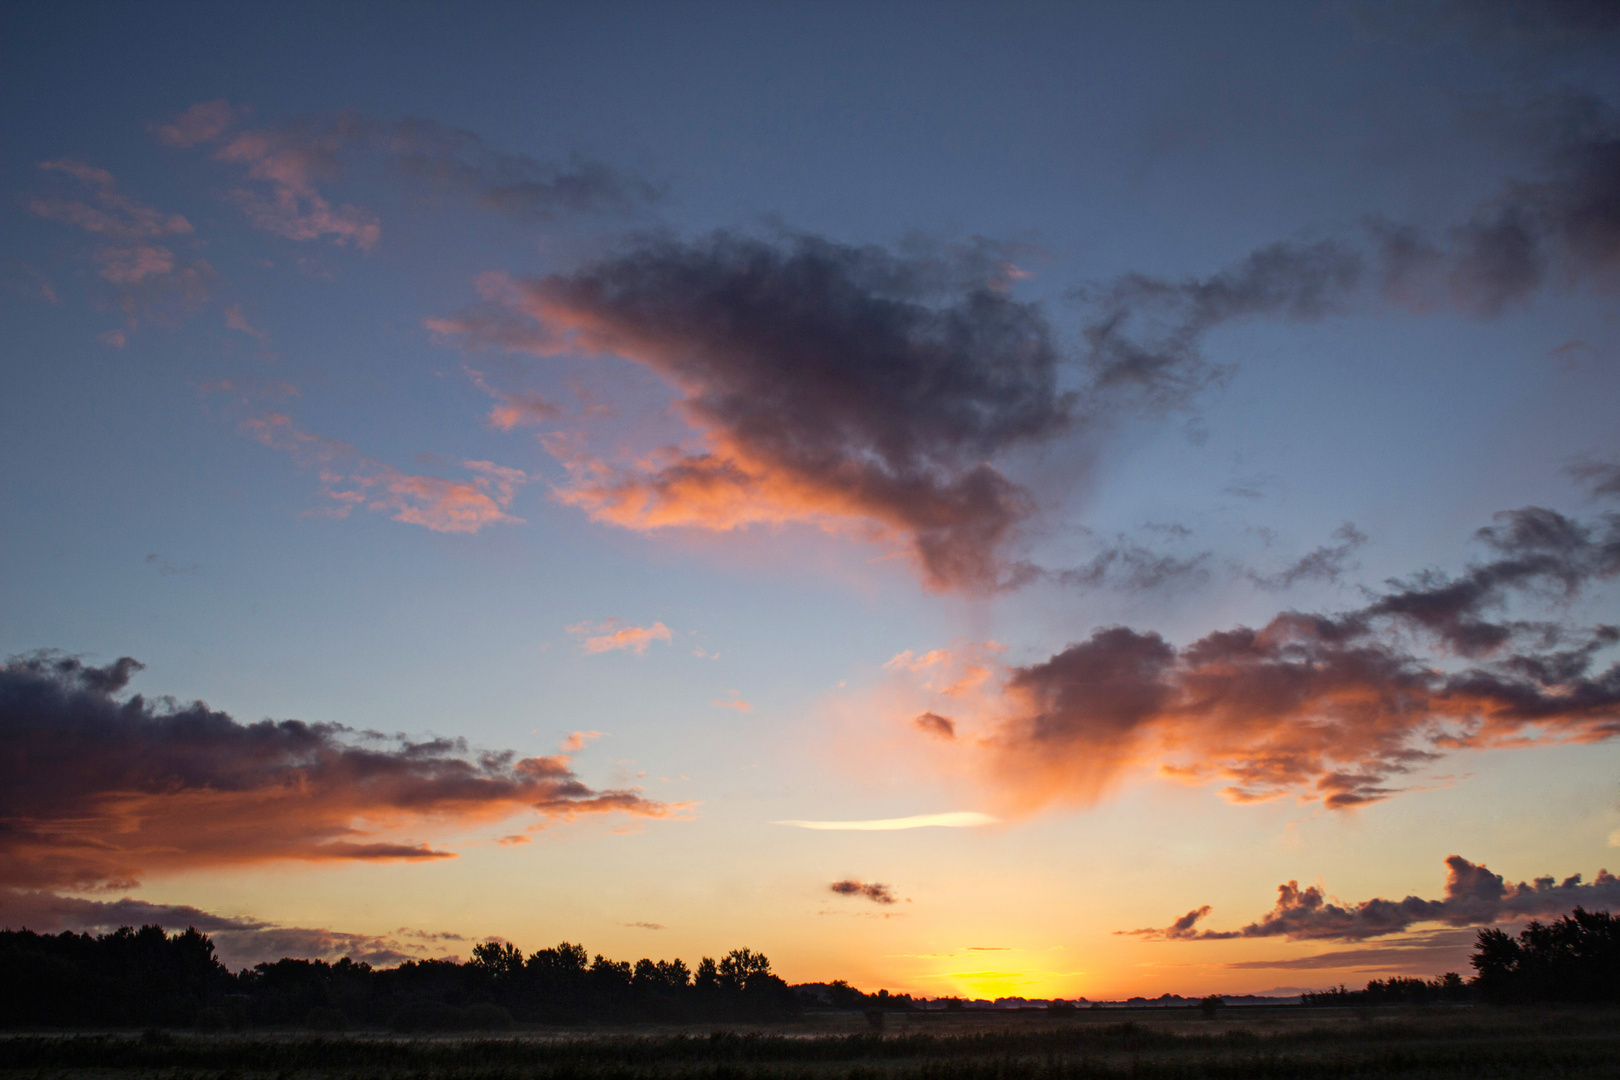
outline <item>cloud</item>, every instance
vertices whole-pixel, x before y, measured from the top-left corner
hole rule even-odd
[[[215,944],[217,958],[228,967],[239,969],[287,957],[333,960],[345,956],[377,966],[387,966],[445,951],[439,942],[464,940],[459,934],[416,931],[405,927],[386,935],[346,933],[320,928],[287,927],[249,917],[222,916],[187,905],[153,903],[126,897],[112,902],[59,895],[48,891],[0,888],[0,926],[43,933],[112,931],[120,927],[159,926],[173,933],[192,926],[209,935]]]
[[[128,657],[98,668],[58,654],[39,653],[14,659],[0,668],[0,819],[0,886],[15,888],[95,888],[127,884],[142,875],[280,860],[326,861],[433,860],[453,857],[453,853],[401,835],[420,830],[438,832],[533,812],[543,821],[614,811],[649,817],[667,816],[673,808],[629,790],[594,790],[577,779],[566,756],[519,758],[510,751],[474,751],[460,738],[417,741],[329,724],[266,720],[246,725],[199,702],[153,704],[138,694],[124,701],[115,697],[142,666]]]
[[[990,771],[1008,798],[1027,808],[1053,800],[1089,802],[1131,766],[1155,763],[1164,774],[1191,781],[1226,780],[1228,797],[1251,802],[1296,792],[1336,809],[1371,803],[1396,793],[1395,779],[1453,749],[1565,741],[1594,742],[1620,734],[1620,662],[1603,667],[1600,658],[1620,641],[1620,629],[1510,618],[1508,606],[1543,601],[1559,607],[1595,584],[1620,575],[1620,514],[1584,524],[1535,507],[1505,513],[1475,535],[1492,557],[1453,577],[1433,571],[1395,582],[1360,608],[1335,615],[1283,611],[1262,627],[1215,631],[1180,649],[1156,633],[1119,626],[1102,629],[1040,663],[1005,669],[989,732],[964,744],[990,755]]]
[[[1208,278],[1173,281],[1132,273],[1105,285],[1088,287],[1073,294],[1094,311],[1084,330],[1088,350],[1086,359],[1098,387],[1123,391],[1155,409],[1183,408],[1204,388],[1225,378],[1230,370],[1208,363],[1201,353],[1201,341],[1211,330],[1227,322],[1258,316],[1310,322],[1343,309],[1361,282],[1366,269],[1363,255],[1341,242],[1324,240],[1311,244],[1271,243]]]
[[[955,739],[956,731],[954,722],[948,718],[939,715],[931,711],[926,711],[916,716],[911,723],[919,730],[936,737],[949,741]]]
[[[48,173],[60,174],[78,181],[85,193],[83,198],[39,197],[29,200],[30,210],[37,215],[77,227],[115,241],[128,243],[151,240],[166,236],[190,235],[194,227],[180,214],[166,214],[120,193],[114,178],[109,172],[72,159],[41,162],[39,168]]]
[[[1225,324],[1259,318],[1308,324],[1336,314],[1376,310],[1380,304],[1417,312],[1445,309],[1488,320],[1546,288],[1590,285],[1609,291],[1620,285],[1620,124],[1606,104],[1579,98],[1539,119],[1538,130],[1555,133],[1541,159],[1536,180],[1510,182],[1450,228],[1436,229],[1375,219],[1354,235],[1311,242],[1282,242],[1265,245],[1209,276],[1168,279],[1132,273],[1073,293],[1089,310],[1084,329],[1087,363],[1098,390],[1115,390],[1157,410],[1184,408],[1205,388],[1228,377],[1232,368],[1209,362],[1202,349],[1208,334]]]
[[[1560,881],[1549,876],[1513,885],[1482,865],[1453,854],[1445,859],[1447,874],[1444,900],[1426,900],[1413,895],[1397,901],[1378,898],[1350,905],[1329,902],[1318,885],[1301,889],[1296,880],[1279,886],[1276,906],[1259,920],[1234,931],[1197,930],[1194,925],[1211,910],[1207,905],[1190,912],[1167,928],[1124,931],[1118,933],[1158,940],[1218,940],[1281,937],[1298,940],[1359,940],[1404,932],[1417,923],[1440,923],[1453,927],[1479,926],[1507,920],[1560,914],[1579,906],[1607,909],[1620,903],[1620,879],[1602,869],[1593,882],[1583,883],[1579,873]]]
[[[1250,571],[1247,576],[1257,586],[1270,590],[1285,590],[1303,581],[1337,582],[1346,568],[1346,563],[1356,551],[1367,543],[1368,538],[1347,521],[1331,534],[1338,544],[1320,545],[1277,574],[1263,575]]]
[[[623,924],[629,927],[656,931],[665,929],[665,925],[653,922],[640,921]]]
[[[598,624],[580,623],[567,628],[568,632],[582,640],[581,649],[588,654],[596,654],[623,649],[642,656],[653,641],[672,641],[672,631],[659,620],[648,627],[639,627],[626,624],[616,618],[610,618]]]
[[[1208,581],[1210,553],[1204,552],[1184,557],[1156,551],[1127,540],[1122,534],[1116,543],[1102,550],[1084,566],[1041,574],[1063,585],[1095,588],[1108,584],[1138,592],[1145,592],[1163,588],[1191,589]]]
[[[788,820],[771,822],[775,824],[824,831],[888,831],[930,827],[965,828],[997,823],[998,819],[986,813],[958,811],[934,814],[915,815],[901,818],[854,821],[822,821]]]
[[[300,465],[319,468],[320,494],[337,505],[325,510],[326,516],[345,517],[355,507],[391,514],[392,520],[419,525],[436,532],[475,533],[493,523],[523,523],[523,519],[507,514],[518,488],[529,482],[526,472],[485,461],[466,460],[461,463],[471,479],[455,481],[433,476],[408,474],[390,465],[360,455],[353,446],[300,430],[288,415],[273,413],[243,421],[239,426],[243,433],[268,447],[291,454]]]
[[[861,897],[881,905],[891,905],[897,902],[889,886],[881,883],[867,883],[851,879],[846,879],[834,883],[829,886],[831,892],[844,896]]]
[[[198,103],[179,115],[170,124],[156,125],[152,129],[162,143],[171,147],[186,148],[214,140],[241,118],[245,111],[234,108],[223,98],[208,102]]]
[[[994,458],[1054,439],[1069,428],[1073,396],[1058,389],[1056,336],[1039,308],[1006,295],[1003,266],[984,249],[887,251],[794,234],[771,241],[720,233],[688,243],[658,238],[570,274],[521,281],[493,274],[480,280],[485,303],[427,326],[469,344],[547,356],[565,353],[617,355],[648,367],[682,395],[678,413],[692,427],[692,445],[664,448],[622,467],[572,449],[561,455],[571,479],[556,495],[602,521],[633,529],[692,528],[723,531],[755,525],[800,522],[901,544],[932,588],[986,589],[1001,583],[1008,570],[1000,553],[1033,509],[1032,497],[992,463]]]
[[[49,176],[62,177],[76,186],[77,196],[59,195],[31,198],[29,205],[34,214],[79,228],[110,241],[88,252],[102,279],[116,287],[111,306],[123,314],[125,328],[102,333],[98,339],[116,348],[124,348],[135,329],[144,324],[175,326],[196,313],[206,301],[215,270],[202,258],[182,266],[173,251],[156,240],[192,234],[192,226],[181,214],[165,214],[121,193],[111,173],[70,158],[40,163],[40,169]]]
[[[227,328],[247,335],[254,338],[263,346],[269,346],[269,334],[261,328],[254,326],[244,313],[240,303],[231,305],[225,309],[223,314]]]
[[[357,136],[360,128],[354,121],[342,120],[321,129],[256,130],[238,133],[216,152],[215,159],[245,165],[249,177],[268,186],[268,194],[251,188],[235,188],[230,195],[255,227],[298,242],[330,237],[340,246],[351,244],[367,252],[380,241],[381,224],[373,213],[347,203],[335,207],[315,188],[315,179],[335,178],[340,170],[338,155],[344,144]]]
[[[715,699],[710,703],[714,706],[731,709],[744,713],[753,711],[751,703],[741,698],[739,690],[728,691],[730,698]]]
[[[1438,971],[1465,969],[1477,932],[1469,930],[1410,932],[1410,940],[1349,949],[1338,949],[1304,956],[1231,962],[1222,966],[1229,969],[1248,970],[1282,969],[1287,970],[1325,970],[1402,971],[1431,976]]]
[[[473,133],[420,119],[389,122],[354,112],[308,117],[269,127],[226,133],[244,114],[222,100],[195,105],[169,124],[154,128],[161,142],[179,148],[219,142],[213,158],[246,167],[248,179],[260,185],[235,189],[231,195],[255,227],[297,241],[327,239],[369,251],[381,240],[381,222],[371,211],[346,203],[333,206],[316,185],[336,181],[348,170],[367,162],[378,164],[387,172],[425,185],[438,193],[465,198],[478,206],[529,221],[547,221],[566,214],[632,213],[658,197],[657,186],[576,155],[564,164],[550,164],[492,149]]]
[[[1571,477],[1588,488],[1589,493],[1593,498],[1608,497],[1620,497],[1620,462],[1603,461],[1594,459],[1587,459],[1570,464],[1564,471]]]

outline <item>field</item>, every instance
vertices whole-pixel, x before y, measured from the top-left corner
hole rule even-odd
[[[547,1029],[477,1037],[407,1037],[365,1033],[317,1036],[299,1032],[216,1035],[176,1032],[0,1035],[0,1080],[296,1080],[346,1076],[371,1080],[653,1080],[832,1080],[996,1080],[1000,1078],[1389,1077],[1620,1077],[1620,1010],[1588,1008],[1322,1009],[1233,1007],[1208,1020],[1194,1010],[1083,1011],[1065,1018],[1030,1012],[890,1015],[878,1032],[859,1014],[820,1015],[769,1027]]]

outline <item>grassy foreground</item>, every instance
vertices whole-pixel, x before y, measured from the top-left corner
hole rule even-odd
[[[662,1078],[701,1080],[831,1080],[996,1080],[1008,1078],[1380,1077],[1620,1077],[1620,1010],[1584,1008],[1482,1009],[1456,1010],[1360,1010],[1234,1009],[1212,1021],[1178,1009],[1136,1014],[1124,1022],[1117,1011],[1056,1018],[1035,1014],[892,1017],[883,1033],[865,1032],[862,1016],[823,1016],[767,1029],[711,1031],[534,1031],[493,1038],[283,1034],[213,1035],[169,1032],[0,1036],[0,1080],[136,1080],[286,1080],[340,1076],[384,1080],[650,1080]]]

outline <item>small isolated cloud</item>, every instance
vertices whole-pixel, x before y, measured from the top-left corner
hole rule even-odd
[[[926,711],[915,717],[912,722],[913,726],[924,733],[946,740],[953,740],[957,734],[954,722],[948,718],[937,714],[931,711]]]
[[[787,820],[771,822],[775,824],[823,831],[886,831],[933,827],[956,828],[974,827],[996,823],[1000,819],[981,812],[948,812],[898,818],[855,821],[827,821]]]
[[[1193,909],[1167,927],[1120,931],[1116,933],[1156,940],[1216,940],[1266,938],[1359,940],[1404,932],[1417,923],[1440,923],[1453,927],[1479,926],[1512,919],[1555,915],[1580,906],[1606,910],[1620,904],[1620,879],[1602,869],[1591,883],[1584,883],[1580,873],[1561,880],[1548,876],[1514,885],[1481,865],[1454,854],[1446,858],[1447,875],[1444,899],[1426,900],[1414,895],[1398,901],[1378,898],[1354,904],[1331,903],[1318,885],[1301,888],[1296,880],[1279,886],[1276,906],[1263,918],[1234,931],[1198,930],[1195,925],[1212,911],[1208,905]]]
[[[596,654],[623,649],[642,656],[650,644],[656,641],[668,642],[672,640],[672,631],[659,620],[646,628],[630,625],[616,618],[610,618],[595,624],[582,622],[567,628],[568,633],[581,640],[581,650],[588,654]]]
[[[869,883],[851,879],[847,879],[830,884],[829,889],[833,893],[849,897],[860,897],[881,905],[891,905],[897,902],[889,885],[875,882]]]
[[[664,925],[659,923],[643,921],[637,921],[623,924],[628,927],[656,931],[664,929]]]
[[[309,117],[273,126],[232,131],[246,112],[222,100],[196,104],[170,122],[153,128],[161,143],[178,148],[215,144],[213,159],[245,167],[248,182],[230,193],[255,227],[298,241],[326,239],[370,251],[381,239],[381,222],[365,208],[330,201],[320,188],[338,181],[346,171],[368,164],[388,175],[528,221],[550,220],[565,214],[636,212],[657,196],[655,186],[576,156],[565,164],[548,164],[490,149],[474,134],[416,118],[392,123],[353,112]]]
[[[252,324],[244,313],[242,305],[239,303],[228,306],[223,313],[226,325],[229,329],[242,333],[254,338],[263,346],[269,346],[269,335],[267,331]]]
[[[710,703],[718,707],[727,708],[746,713],[752,710],[752,704],[741,698],[739,690],[728,690],[728,698],[715,699]]]
[[[576,731],[569,734],[561,745],[561,752],[567,754],[575,753],[583,749],[587,742],[602,737],[602,732],[594,731]]]
[[[530,479],[522,470],[499,466],[487,461],[463,461],[461,465],[472,477],[458,481],[432,476],[409,474],[383,462],[361,456],[354,446],[300,430],[286,414],[271,413],[242,422],[238,427],[245,434],[268,447],[291,454],[300,465],[319,468],[320,494],[335,504],[326,509],[325,516],[345,518],[354,507],[391,514],[392,520],[419,525],[436,532],[475,533],[493,523],[522,523],[522,519],[507,513],[518,489]]]

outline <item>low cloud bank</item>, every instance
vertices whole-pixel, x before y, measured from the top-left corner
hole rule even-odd
[[[0,865],[0,888],[103,888],[128,886],[145,873],[290,859],[319,861],[444,859],[454,854],[401,834],[461,828],[530,812],[547,821],[615,811],[647,817],[665,817],[677,809],[628,790],[595,790],[578,780],[566,755],[520,758],[512,751],[475,751],[462,739],[415,740],[331,724],[286,720],[244,724],[200,702],[155,704],[138,695],[117,699],[141,665],[129,657],[99,668],[59,654],[37,653],[0,665]]]
[[[28,929],[39,933],[82,932],[109,932],[121,927],[160,926],[172,933],[192,927],[209,935],[216,945],[216,956],[228,967],[238,969],[286,957],[332,960],[347,957],[377,966],[388,966],[445,952],[448,943],[466,940],[460,934],[400,929],[382,936],[283,926],[250,917],[221,916],[189,905],[151,903],[126,897],[111,902],[60,895],[47,891],[0,888],[0,927],[13,930]]]
[[[1377,898],[1350,905],[1331,903],[1318,885],[1301,888],[1296,880],[1279,886],[1277,904],[1266,916],[1235,931],[1198,930],[1197,925],[1212,909],[1207,905],[1192,910],[1166,927],[1116,932],[1153,940],[1201,941],[1277,937],[1299,940],[1329,939],[1353,941],[1405,932],[1416,923],[1439,923],[1454,927],[1481,926],[1514,919],[1562,914],[1578,907],[1610,909],[1620,906],[1620,879],[1602,869],[1593,881],[1584,883],[1579,873],[1560,880],[1550,876],[1516,884],[1460,856],[1446,857],[1447,876],[1444,899],[1428,900],[1412,895],[1399,901]]]

